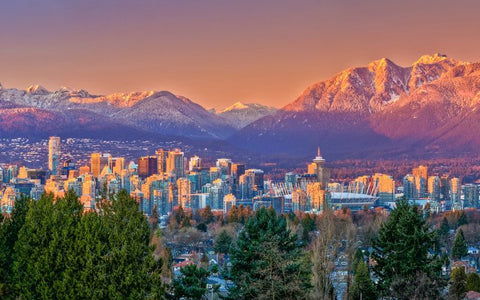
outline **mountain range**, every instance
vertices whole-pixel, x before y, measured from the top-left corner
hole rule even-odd
[[[86,91],[63,88],[56,91],[49,91],[37,84],[24,90],[0,88],[0,136],[30,135],[43,136],[54,134],[69,136],[94,136],[121,137],[162,135],[184,137],[194,139],[210,139],[225,140],[241,148],[263,153],[303,155],[314,153],[318,144],[327,156],[334,158],[346,157],[393,156],[404,153],[435,154],[477,153],[480,145],[480,64],[458,61],[441,54],[423,55],[409,67],[402,67],[385,58],[374,61],[365,66],[347,69],[326,80],[311,85],[294,101],[280,109],[271,108],[258,104],[238,102],[220,112],[210,111],[184,97],[165,91],[149,91],[103,95],[93,95]]]
[[[184,97],[175,95],[166,91],[147,91],[127,93],[117,93],[109,95],[93,95],[84,90],[74,90],[64,87],[52,92],[38,85],[29,86],[26,90],[12,89],[5,89],[0,84],[0,134],[10,136],[17,134],[43,136],[53,134],[60,134],[68,136],[98,135],[125,137],[129,135],[136,136],[158,135],[205,139],[224,139],[240,128],[274,111],[261,105],[255,104],[237,104],[219,114],[208,111],[201,106]]]
[[[477,153],[480,143],[480,64],[458,61],[440,54],[422,56],[410,67],[402,67],[385,58],[372,62],[366,66],[347,69],[324,81],[319,82],[307,88],[296,100],[279,110],[276,114],[265,117],[245,127],[230,137],[231,141],[242,140],[244,145],[257,151],[270,151],[304,155],[313,151],[317,145],[321,145],[324,151],[334,157],[348,156],[353,153],[359,157],[385,155],[396,155],[400,153],[441,154]]]

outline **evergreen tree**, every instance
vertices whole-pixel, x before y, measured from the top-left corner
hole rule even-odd
[[[14,261],[15,257],[14,246],[17,240],[21,228],[25,222],[31,199],[23,195],[18,198],[15,201],[14,207],[9,218],[4,218],[2,214],[0,214],[0,283],[0,297],[12,297],[14,294],[15,285],[14,287],[13,273]]]
[[[450,281],[449,295],[449,299],[456,300],[458,300],[463,299],[466,293],[466,279],[467,279],[464,268],[454,268],[452,271]]]
[[[201,215],[201,219],[203,223],[208,224],[214,221],[214,216],[209,205],[208,205],[202,210]]]
[[[181,224],[181,227],[184,228],[191,227],[190,217],[189,216],[185,216],[187,217],[183,218],[183,220]]]
[[[207,256],[205,252],[202,255],[200,262],[201,262],[201,266],[206,269],[208,269],[209,265],[209,261]]]
[[[444,217],[440,226],[439,232],[443,235],[447,235],[450,229],[449,223],[446,217]]]
[[[466,280],[466,290],[467,292],[470,291],[480,292],[480,276],[476,273],[469,273]]]
[[[59,298],[74,297],[76,288],[71,283],[76,281],[78,275],[77,270],[74,266],[77,259],[75,249],[77,225],[82,215],[83,207],[78,201],[77,195],[70,191],[64,198],[57,198],[54,202],[53,195],[44,195],[36,202],[31,202],[26,216],[25,223],[20,230],[17,242],[14,247],[16,254],[14,265],[14,274],[20,298]]]
[[[412,286],[416,285],[415,281],[419,278],[427,277],[431,279],[431,283],[427,282],[432,290],[439,294],[443,283],[441,276],[441,262],[436,252],[436,233],[429,228],[424,219],[415,206],[410,207],[407,201],[403,200],[397,203],[397,207],[391,213],[390,217],[381,227],[378,233],[378,237],[372,241],[373,247],[372,257],[376,262],[373,270],[378,279],[378,287],[384,296],[388,296],[392,294],[393,290],[391,285],[394,281],[403,285]],[[413,297],[406,289],[404,294],[397,294],[397,298],[403,298],[408,299]],[[434,251],[433,255],[429,255],[429,251]]]
[[[273,209],[266,209],[262,207],[247,222],[244,228],[240,233],[236,243],[232,248],[230,253],[232,266],[230,272],[230,277],[235,286],[229,290],[229,297],[235,299],[305,299],[310,287],[309,280],[309,272],[306,259],[302,257],[301,246],[296,236],[287,229],[285,217],[278,217]]]
[[[196,226],[197,230],[204,232],[207,232],[208,228],[206,224],[204,223],[200,223]]]
[[[100,267],[100,273],[104,275],[98,279],[105,290],[105,298],[140,298],[151,297],[163,293],[160,280],[161,262],[155,262],[152,253],[153,249],[149,246],[149,239],[150,235],[149,226],[146,217],[139,211],[138,204],[125,190],[121,190],[112,201],[103,202],[101,212],[104,226],[108,233],[108,237],[106,241],[107,252]]]
[[[357,268],[359,263],[363,261],[364,263],[364,256],[362,250],[359,248],[357,248],[354,254],[351,270],[356,271]]]
[[[355,272],[353,284],[351,290],[351,299],[355,300],[360,299],[371,300],[377,299],[375,288],[373,282],[370,277],[370,273],[366,264],[362,259],[358,264]]]
[[[467,216],[464,211],[461,211],[461,212],[458,218],[458,227],[468,224],[468,221]]]
[[[199,268],[192,264],[180,269],[181,274],[178,278],[174,280],[172,285],[174,294],[173,297],[175,299],[202,299],[207,291],[206,284],[207,286],[207,279],[209,275],[209,271],[203,268]]]
[[[466,243],[462,229],[459,229],[457,232],[452,248],[451,255],[453,259],[460,259],[468,254],[468,250],[467,243]]]
[[[223,229],[218,236],[215,242],[214,249],[215,252],[225,254],[229,253],[229,250],[231,246],[233,239],[228,232],[224,229]]]

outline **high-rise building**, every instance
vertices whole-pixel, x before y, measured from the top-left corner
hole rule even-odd
[[[157,170],[159,174],[162,174],[166,172],[166,164],[168,152],[160,148],[156,151],[157,159]]]
[[[191,157],[189,161],[189,170],[190,172],[198,169],[201,168],[201,158],[195,155],[196,156]]]
[[[168,154],[166,165],[166,171],[167,173],[172,175],[177,179],[181,177],[184,177],[184,153],[179,149],[174,149],[173,151],[169,151]]]
[[[216,167],[219,168],[220,171],[222,176],[226,175],[230,175],[231,173],[232,160],[227,158],[221,158],[216,160]]]
[[[306,191],[305,191],[301,189],[296,189],[292,191],[292,210],[295,211],[299,210],[303,211],[307,211],[309,209],[308,206],[308,197]]]
[[[251,176],[253,180],[252,179],[253,187],[254,191],[263,191],[264,187],[264,171],[260,169],[249,169],[245,171],[245,175],[247,176]]]
[[[479,206],[479,189],[478,185],[474,184],[465,184],[463,188],[464,200],[464,208],[470,208],[470,207],[474,208],[478,208]]]
[[[428,178],[428,196],[431,201],[436,201],[436,202],[440,201],[441,189],[440,182],[440,178],[437,176],[431,176],[429,177]]]
[[[138,159],[138,176],[143,179],[158,173],[158,165],[157,156],[145,156]]]
[[[452,204],[452,209],[455,210],[463,209],[463,206],[461,202],[461,182],[459,178],[455,177],[450,180],[450,197]]]
[[[179,178],[177,181],[177,187],[178,203],[184,208],[189,207],[187,208],[192,208],[191,203],[192,185],[190,181],[188,179],[184,178]]]
[[[250,199],[253,197],[253,177],[246,174],[240,176],[239,181],[239,186],[238,195],[241,200],[245,200]]]
[[[110,154],[106,153],[100,154],[102,153],[92,153],[91,156],[91,168],[90,166],[91,171],[94,176],[94,177],[98,177],[101,173],[103,169],[107,166],[111,167],[112,163],[112,157]]]
[[[234,206],[236,206],[236,197],[232,194],[228,194],[224,196],[223,201],[223,209],[224,213],[228,213],[229,210]]]
[[[440,185],[441,195],[441,199],[445,200],[445,201],[450,199],[450,187],[449,176],[447,175],[442,175],[440,179]]]
[[[234,163],[236,164],[232,164],[231,169],[231,174],[232,178],[236,179],[238,182],[239,177],[245,173],[245,164]]]
[[[122,170],[126,169],[125,168],[125,161],[123,157],[118,157],[114,159],[115,163],[114,167],[113,168],[113,173],[116,174],[121,174]]]
[[[317,177],[317,181],[321,183],[323,189],[326,189],[330,180],[330,169],[326,168],[325,165],[325,160],[321,155],[320,148],[318,148],[317,154],[318,155],[314,158],[312,163],[308,165],[308,174],[316,175]]]
[[[415,185],[415,177],[411,174],[407,174],[403,179],[403,187],[404,195],[407,200],[416,199],[418,198],[418,194]]]
[[[307,185],[307,196],[309,200],[310,206],[311,209],[315,211],[319,211],[323,210],[324,206],[327,205],[326,200],[326,192],[322,187],[322,183],[320,182],[314,182],[316,183],[311,183]]]
[[[373,175],[371,179],[372,183],[376,188],[378,192],[378,195],[380,203],[391,202],[395,200],[395,182],[391,176],[384,174],[377,173]]]
[[[86,174],[88,174],[90,171],[90,167],[88,166],[81,166],[79,169],[79,176]]]
[[[423,198],[426,197],[427,190],[428,174],[428,167],[426,166],[421,165],[416,168],[413,168],[412,173],[415,178],[415,184],[418,195],[419,198]]]
[[[59,174],[60,164],[59,162],[60,158],[60,137],[52,136],[49,139],[49,143],[48,147],[49,151],[48,156],[48,167],[52,175],[61,175]]]

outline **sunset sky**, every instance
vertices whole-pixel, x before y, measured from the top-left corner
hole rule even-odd
[[[4,87],[26,88],[29,84],[40,84],[51,90],[64,86],[86,89],[97,94],[143,90],[167,90],[187,97],[207,108],[223,108],[237,101],[254,102],[280,107],[294,100],[308,85],[327,78],[348,67],[362,65],[384,56],[403,66],[409,65],[423,54],[439,52],[459,60],[480,61],[480,0],[423,1],[413,0],[392,1],[382,0],[246,0],[239,1],[219,0],[23,0],[19,1],[2,1],[0,5],[0,80]]]

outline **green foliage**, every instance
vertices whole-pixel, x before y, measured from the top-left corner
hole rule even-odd
[[[16,199],[13,210],[9,218],[4,219],[2,214],[0,214],[0,224],[1,222],[0,231],[0,297],[10,297],[14,292],[13,270],[15,257],[14,246],[18,238],[18,234],[20,230],[25,222],[26,217],[30,205],[31,199],[22,195],[20,198]]]
[[[162,260],[155,261],[152,254],[152,249],[149,245],[150,239],[150,230],[147,220],[138,208],[138,204],[124,190],[110,200],[99,204],[99,212],[83,212],[83,206],[73,192],[68,192],[64,198],[53,199],[53,195],[44,195],[36,202],[30,202],[28,212],[18,235],[18,240],[15,244],[14,278],[16,283],[18,298],[62,299],[67,298],[92,299],[105,298],[157,298],[162,296],[164,292],[160,279]]]
[[[316,229],[316,226],[315,217],[307,213],[302,219],[301,222],[303,230],[302,235],[304,241],[307,242],[309,241],[309,233]]]
[[[467,292],[470,291],[480,292],[480,276],[476,273],[469,273],[466,280],[466,290]]]
[[[458,229],[452,248],[451,253],[452,258],[455,259],[460,259],[468,254],[468,249],[462,229]]]
[[[215,253],[221,253],[225,254],[229,253],[229,252],[233,239],[228,232],[224,229],[223,229],[218,236],[215,242],[214,249]]]
[[[468,224],[468,221],[467,216],[464,211],[461,211],[461,212],[458,218],[458,227]]]
[[[82,215],[82,206],[73,193],[69,193],[63,198],[54,200],[53,195],[44,195],[36,202],[32,202],[26,217],[24,226],[20,230],[17,243],[15,245],[15,251],[17,255],[14,266],[16,283],[21,298],[60,298],[68,295],[72,297],[76,290],[70,286],[70,282],[76,275],[75,268],[71,266],[71,262],[76,259],[75,241],[79,238],[76,235],[76,229]]]
[[[357,300],[358,299],[372,300],[377,299],[375,288],[373,282],[370,277],[370,273],[366,264],[363,259],[358,262],[357,267],[355,271],[354,279],[351,290],[351,299]]]
[[[196,227],[199,231],[206,232],[207,232],[208,228],[206,224],[204,223],[199,223]]]
[[[452,271],[450,281],[449,295],[449,299],[459,299],[457,300],[463,299],[466,293],[466,281],[467,279],[464,268],[454,268]]]
[[[233,299],[305,299],[310,287],[309,278],[309,271],[306,258],[302,256],[301,247],[296,235],[287,230],[285,217],[278,217],[273,209],[266,209],[262,207],[255,215],[248,220],[244,228],[240,233],[236,243],[231,249],[230,253],[232,266],[230,272],[230,277],[235,285],[229,292],[229,297]]]
[[[202,299],[203,295],[207,292],[206,284],[207,286],[207,279],[209,275],[209,271],[203,268],[199,268],[193,264],[180,269],[181,275],[176,279],[173,282],[174,299]]]
[[[446,217],[444,217],[441,224],[439,229],[439,233],[443,235],[447,235],[450,229],[449,223]]]
[[[410,207],[406,200],[402,200],[397,203],[397,208],[392,211],[390,217],[386,222],[382,224],[377,237],[372,241],[373,249],[372,256],[376,263],[373,270],[378,279],[378,287],[382,294],[386,296],[391,295],[393,291],[392,282],[396,282],[402,285],[411,286],[416,286],[415,279],[426,277],[431,279],[424,283],[433,286],[438,293],[442,282],[441,273],[441,262],[436,252],[436,248],[437,244],[435,231],[430,230],[424,219],[415,206]],[[398,294],[397,298],[411,298],[413,295],[403,294]],[[429,255],[429,250],[433,251],[433,255]]]
[[[364,256],[362,250],[359,248],[357,248],[354,255],[351,268],[352,270],[356,271],[359,263],[363,261],[364,263]]]
[[[191,227],[190,217],[187,216],[184,218],[183,219],[181,226],[183,228]]]

